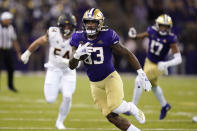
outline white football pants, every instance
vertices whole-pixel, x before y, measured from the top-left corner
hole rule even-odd
[[[44,90],[44,94],[45,98],[48,103],[52,103],[56,101],[59,92],[61,92],[64,99],[66,97],[68,98],[72,98],[72,96],[76,88],[76,70],[65,70],[50,68],[48,68],[47,71],[45,79]]]

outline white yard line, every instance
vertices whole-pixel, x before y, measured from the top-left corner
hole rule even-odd
[[[55,130],[55,128],[50,128],[44,127],[38,128],[40,127],[0,127],[0,131],[1,129],[6,130]],[[76,131],[81,130],[86,130],[84,131],[88,130],[93,131],[97,130],[101,131],[99,130],[104,131],[118,130],[120,129],[112,128],[66,128],[69,130],[78,130]]]
[[[17,113],[24,114],[40,114],[45,113],[43,114],[49,113],[51,114],[52,113],[56,114],[57,112],[57,111],[41,110],[37,111],[33,110],[23,110],[19,111],[5,110],[0,110],[0,114],[17,114],[15,113],[19,114]],[[189,112],[170,112],[167,114],[174,116],[184,116],[191,117],[195,115],[195,113]],[[70,112],[80,114],[82,113],[91,114],[97,114],[98,112],[94,110],[90,110],[78,111],[74,111],[74,110]],[[153,114],[157,111],[153,110],[146,110],[145,113],[145,115],[149,114]],[[96,108],[95,106],[94,108]]]
[[[46,104],[46,101],[43,99],[37,99],[31,100],[33,99],[28,99],[22,100],[18,98],[13,98],[6,96],[0,96],[0,103],[1,101],[8,102],[24,102],[24,105],[23,103],[17,104],[16,103],[15,108],[26,108],[24,107],[31,108],[43,108],[44,106],[40,104],[34,105],[30,104],[32,105],[26,104],[26,102],[29,103],[29,102],[32,103],[42,103]],[[153,105],[146,105],[141,107],[139,107],[145,111],[143,112],[155,111],[153,110],[157,111],[159,110],[160,112],[160,107],[158,104],[157,106]],[[92,102],[92,104],[80,103],[79,103],[72,104],[72,107],[76,108],[80,107],[81,108],[96,108],[96,104],[95,106]],[[14,106],[8,103],[4,103],[6,104],[1,105],[1,107],[12,107]],[[176,108],[182,109],[186,109],[191,108],[191,107],[184,106],[186,107],[180,106],[176,106]],[[49,104],[46,106],[50,105],[48,106],[52,105],[56,105],[59,106],[60,103],[56,102],[56,103]],[[195,107],[197,104],[197,103],[193,102],[191,104]]]
[[[152,131],[197,131],[197,128],[193,129],[189,129],[179,128],[145,128],[141,130]]]
[[[59,108],[60,104],[54,103],[51,104],[49,104],[42,106],[44,105],[37,105],[39,104],[35,105],[22,104],[18,104],[13,107],[18,108],[24,108],[22,109],[26,108],[30,108],[32,109],[39,108],[48,108],[46,107],[53,108],[57,108],[55,106],[58,106]],[[96,105],[92,104],[72,104],[72,108],[97,108]],[[6,108],[10,108],[14,106],[10,104],[3,104],[5,105],[1,105],[1,107]],[[53,106],[51,106],[52,104]]]
[[[41,118],[0,118],[1,121],[48,121],[46,122],[51,121],[55,121],[55,119]],[[107,120],[105,119],[68,119],[68,121],[73,122],[82,122],[80,121],[87,122],[107,122]],[[166,123],[170,123],[168,122],[172,123],[170,122],[176,123],[191,122],[191,120],[161,120],[163,121],[159,120],[147,120],[147,122],[153,122]]]
[[[0,110],[0,114],[57,114],[58,113],[58,109],[57,111],[43,111],[45,110],[41,111],[29,110],[15,111],[10,110],[12,111],[4,110]],[[83,113],[86,114],[95,114],[99,113],[93,110],[94,111],[87,110],[89,111],[72,111],[72,113],[79,114]]]
[[[42,127],[0,127],[0,130],[53,130],[56,128]],[[197,131],[197,127],[196,129],[192,129],[176,128],[145,128],[141,130],[152,131]],[[101,131],[99,130],[103,131],[107,131],[118,130],[120,129],[114,128],[66,128],[69,130],[78,130],[76,131],[80,130],[84,130],[88,131],[86,130],[94,131],[98,130]]]
[[[0,118],[1,121],[47,121],[47,122],[51,121],[55,121],[55,119],[51,119],[39,118]]]

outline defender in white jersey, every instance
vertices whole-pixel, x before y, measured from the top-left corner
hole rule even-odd
[[[21,59],[25,65],[27,63],[32,52],[39,46],[43,45],[47,45],[48,42],[49,44],[49,59],[45,66],[47,70],[44,87],[44,93],[46,101],[49,103],[55,102],[59,92],[61,92],[63,97],[61,105],[59,109],[59,113],[58,117],[56,121],[56,128],[59,129],[66,129],[66,128],[63,123],[70,109],[71,105],[72,96],[75,90],[76,86],[76,71],[68,68],[68,64],[69,58],[71,54],[72,49],[70,45],[70,39],[73,32],[75,31],[76,27],[76,19],[74,15],[70,14],[66,14],[66,15],[59,16],[58,21],[57,23],[58,27],[50,27],[45,35],[42,36],[33,42],[26,51],[22,54]]]

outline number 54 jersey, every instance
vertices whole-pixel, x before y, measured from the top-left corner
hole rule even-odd
[[[171,33],[168,34],[164,36],[159,35],[159,34],[155,26],[151,26],[147,29],[149,41],[148,53],[147,55],[148,59],[155,63],[158,63],[160,61],[165,61],[166,58],[170,49],[170,44],[174,44],[177,43],[177,36],[175,34]]]
[[[72,51],[72,48],[70,44],[70,39],[65,39],[63,38],[59,28],[57,27],[50,27],[48,31],[49,50],[49,59],[47,64],[45,64],[45,67],[53,67],[63,69],[69,69],[65,64],[60,61],[58,57],[61,57],[69,59]]]
[[[89,57],[85,60],[84,59],[84,63],[88,77],[89,77],[90,81],[95,82],[100,81],[104,79],[115,70],[112,59],[112,51],[111,46],[119,42],[119,37],[116,32],[111,29],[100,30],[99,32],[96,39],[92,40],[89,40],[87,37],[85,32],[83,31],[79,31],[73,34],[72,37],[70,44],[75,47],[78,48],[79,44],[84,44],[87,42],[88,42],[92,43],[93,51]]]

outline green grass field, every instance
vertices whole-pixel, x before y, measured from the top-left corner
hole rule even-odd
[[[50,130],[55,131],[55,121],[58,113],[58,109],[61,101],[61,96],[59,96],[56,102],[52,104],[47,104],[44,99],[43,91],[44,75],[27,75],[27,74],[15,76],[15,84],[20,93],[15,94],[7,89],[6,81],[7,82],[6,76],[4,73],[1,77],[0,102],[0,130],[5,131],[31,131]],[[197,131],[197,123],[192,123],[192,116],[197,115],[197,77],[184,77],[170,76],[168,77],[161,77],[160,84],[162,88],[167,100],[172,106],[172,108],[168,114],[167,118],[161,121],[159,119],[160,110],[160,106],[152,92],[148,93],[143,92],[143,94],[138,105],[145,113],[146,117],[146,123],[142,125],[137,123],[134,117],[126,117],[135,125],[139,128],[145,131]],[[71,110],[65,122],[68,131],[119,131],[116,127],[109,123],[101,113],[95,106],[91,97],[89,85],[87,77],[81,74],[77,78],[77,89],[73,97],[73,102]],[[131,100],[133,94],[134,76],[129,75],[121,74],[124,84],[125,98],[128,102]]]

